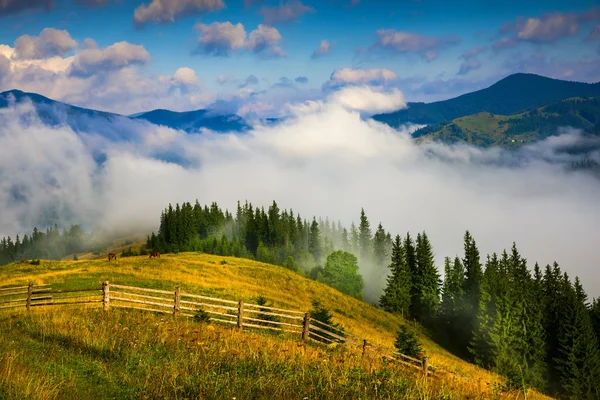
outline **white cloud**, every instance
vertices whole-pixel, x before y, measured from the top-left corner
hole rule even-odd
[[[308,7],[298,0],[292,0],[274,7],[262,7],[260,11],[264,18],[265,24],[270,25],[281,23],[285,23],[297,20],[298,18],[307,13],[311,13],[315,11],[312,7]]]
[[[172,23],[180,19],[188,16],[221,10],[225,7],[223,0],[153,0],[148,6],[142,4],[135,9],[134,14],[134,23],[136,27],[142,27],[149,22],[160,23]]]
[[[228,21],[223,23],[215,22],[208,24],[196,24],[195,29],[201,32],[198,41],[199,46],[197,51],[199,52],[221,56],[228,55],[230,51],[239,49],[244,47],[247,35],[243,25],[240,22],[234,25]]]
[[[84,77],[88,77],[96,74],[105,73],[125,68],[131,65],[142,64],[147,63],[150,59],[150,55],[142,45],[136,45],[123,41],[109,46],[103,49],[93,48],[87,48],[78,52],[74,58],[70,68],[70,74],[75,76]]]
[[[337,87],[345,85],[367,84],[378,85],[395,80],[397,77],[396,73],[386,68],[365,69],[342,68],[334,70],[328,82],[323,86],[330,87]]]
[[[427,61],[433,61],[438,57],[441,50],[461,42],[461,38],[455,35],[451,35],[440,38],[435,38],[411,32],[403,31],[397,31],[393,29],[381,29],[376,32],[378,39],[371,49],[380,48],[389,50],[395,53],[402,54],[413,53],[418,54]]]
[[[199,84],[199,80],[194,69],[183,67],[178,69],[175,73],[173,77],[176,82],[186,85],[194,86]]]
[[[415,145],[407,133],[360,117],[334,101],[309,102],[279,126],[259,126],[242,136],[223,134],[188,135],[163,128],[135,123],[125,129],[141,142],[130,145],[115,143],[107,147],[109,157],[100,171],[95,171],[88,146],[67,128],[50,129],[20,117],[22,110],[2,110],[0,129],[0,208],[8,211],[0,221],[0,235],[29,231],[35,217],[55,203],[62,205],[58,210],[64,221],[98,224],[110,229],[136,226],[145,229],[157,229],[161,210],[170,203],[199,200],[203,205],[215,201],[233,211],[237,200],[267,206],[275,199],[282,208],[292,208],[304,217],[327,216],[346,225],[357,220],[362,206],[373,225],[380,221],[393,235],[426,231],[433,245],[438,268],[442,269],[443,256],[462,255],[463,233],[468,228],[474,236],[482,255],[508,248],[515,242],[530,266],[537,260],[543,265],[557,261],[571,276],[579,275],[590,295],[600,295],[600,276],[595,268],[600,262],[597,248],[600,186],[595,178],[583,173],[567,172],[549,160],[569,161],[573,155],[556,156],[557,148],[574,139],[568,136],[534,146],[518,154],[525,156],[523,162],[511,152],[435,144]],[[153,159],[151,153],[170,150],[189,161],[189,168]],[[370,289],[380,289],[388,270],[374,270],[362,264],[361,272],[370,279]],[[28,201],[10,202],[10,193],[27,196]]]
[[[59,30],[52,28],[44,28],[39,36],[22,35],[15,40],[15,48],[14,57],[22,59],[40,59],[49,58],[55,56],[63,56],[77,46],[77,42],[71,38],[70,34],[65,30]]]
[[[406,103],[403,95],[400,91],[396,89],[386,92],[367,86],[349,86],[336,91],[329,95],[329,101],[339,104],[350,110],[368,113],[372,114],[395,111],[405,107]]]
[[[275,28],[259,24],[258,27],[249,34],[248,39],[245,45],[247,49],[264,57],[283,57],[286,55],[278,45],[282,38],[282,37],[278,30]]]

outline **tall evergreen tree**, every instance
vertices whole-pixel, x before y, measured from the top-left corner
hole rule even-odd
[[[442,298],[440,306],[440,315],[438,329],[444,342],[454,351],[464,351],[465,346],[464,342],[464,304],[464,270],[460,258],[456,257],[453,263],[449,257],[446,257],[444,267],[444,281],[442,293]]]
[[[310,227],[310,231],[308,239],[308,250],[313,256],[317,264],[320,264],[322,260],[322,243],[319,225],[314,217]]]
[[[398,234],[393,242],[392,249],[391,264],[388,266],[391,271],[391,275],[387,277],[387,285],[380,299],[380,306],[385,310],[389,312],[398,312],[403,316],[408,315],[411,298],[411,288],[412,282],[411,273],[406,262],[404,251],[404,247],[401,238]]]
[[[436,316],[440,299],[440,277],[434,262],[434,256],[432,248],[428,238],[425,232],[417,236],[416,254],[417,274],[413,276],[413,284],[415,296],[414,314],[414,318],[428,326],[432,326]]]
[[[361,208],[360,220],[359,227],[359,257],[362,262],[369,262],[371,258],[372,252],[372,233],[370,228],[370,224],[366,215],[364,209]]]

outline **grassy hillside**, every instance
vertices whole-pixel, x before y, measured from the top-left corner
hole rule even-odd
[[[523,112],[530,109],[543,106],[552,102],[574,97],[600,96],[600,83],[591,84],[553,79],[533,74],[517,73],[504,78],[488,88],[473,92],[451,99],[429,103],[409,103],[407,108],[391,113],[375,115],[373,119],[395,127],[408,123],[421,124],[437,124],[453,120],[460,117],[485,112],[504,115],[509,115]]]
[[[520,398],[518,393],[494,393],[493,383],[503,381],[497,376],[458,359],[421,334],[421,339],[431,364],[455,372],[442,379],[424,379],[421,375],[373,358],[362,359],[356,352],[313,344],[304,345],[299,339],[281,335],[248,332],[240,333],[231,328],[212,324],[207,326],[194,321],[127,310],[69,309],[56,307],[45,311],[37,309],[28,315],[23,311],[0,311],[0,398],[72,398],[299,398],[381,398],[414,399]],[[11,264],[0,269],[0,287],[29,283],[50,283],[56,288],[99,286],[104,279],[120,284],[170,290],[179,284],[183,291],[234,300],[252,301],[260,293],[273,302],[274,306],[309,311],[312,299],[317,299],[330,308],[334,317],[348,331],[377,344],[392,348],[395,334],[401,319],[324,285],[277,266],[241,259],[190,253],[184,253],[150,261],[147,257],[122,258],[110,264],[106,260],[42,261],[41,265]],[[483,379],[485,395],[478,397],[476,381]],[[547,398],[531,391],[528,395],[529,399]]]
[[[570,127],[590,131],[594,130],[600,123],[600,97],[584,98],[579,97],[568,99],[522,113],[506,116],[483,112],[458,118],[446,123],[426,127],[416,131],[413,136],[421,141],[426,140],[437,140],[447,143],[465,142],[482,147],[499,146],[511,148],[534,142],[556,134],[561,127]]]

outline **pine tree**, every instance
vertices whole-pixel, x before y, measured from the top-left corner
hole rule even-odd
[[[319,264],[322,262],[322,243],[319,225],[314,216],[312,223],[310,227],[310,231],[308,239],[308,250],[313,256],[316,263]]]
[[[359,258],[362,263],[370,261],[373,247],[372,242],[372,235],[369,222],[367,217],[363,209],[361,208],[360,220],[359,227]]]
[[[423,350],[414,331],[411,330],[404,325],[401,325],[397,333],[396,339],[394,344],[399,353],[413,357],[416,357],[423,353]]]
[[[465,343],[469,343],[472,340],[476,322],[476,315],[479,309],[479,298],[481,290],[480,288],[482,276],[482,272],[479,252],[475,241],[467,230],[464,236],[464,250],[465,254],[462,263],[465,270],[464,291],[465,300],[464,301],[465,316],[470,316],[465,321]]]
[[[431,245],[425,232],[417,236],[416,256],[417,270],[417,274],[413,276],[413,281],[414,293],[416,294],[414,312],[415,310],[414,318],[426,325],[432,326],[437,313],[440,299],[440,277],[434,262],[434,257]]]
[[[392,246],[392,252],[391,263],[388,268],[391,270],[391,275],[387,279],[387,285],[384,290],[384,292],[380,299],[380,306],[385,310],[389,312],[398,312],[403,316],[408,314],[411,297],[411,288],[412,282],[411,273],[405,260],[404,249],[401,238],[397,235]]]
[[[449,257],[445,257],[444,280],[442,295],[442,300],[440,306],[440,315],[438,329],[446,345],[456,351],[464,350],[464,336],[462,335],[464,327],[464,308],[463,304],[464,300],[464,270],[462,263],[457,256],[453,263]]]
[[[586,303],[587,298],[577,277],[573,287],[570,283],[566,272],[562,280],[563,289],[566,294],[566,301],[561,310],[561,324],[558,330],[558,356],[555,361],[559,380],[559,390],[569,398],[578,399],[597,399],[600,395],[600,384],[597,379],[600,374],[600,360],[598,352],[598,343],[592,325]]]
[[[373,238],[373,254],[376,267],[381,267],[385,264],[387,257],[388,259],[387,246],[386,233],[381,224],[380,222]]]

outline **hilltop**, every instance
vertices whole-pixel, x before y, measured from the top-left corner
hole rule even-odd
[[[55,308],[52,312],[1,312],[0,325],[4,333],[0,339],[0,393],[6,398],[17,398],[25,393],[32,398],[85,398],[93,393],[95,398],[181,397],[226,398],[332,398],[364,396],[368,398],[414,398],[418,397],[458,399],[476,398],[478,377],[482,379],[486,398],[509,396],[494,389],[493,383],[502,381],[498,376],[459,359],[438,346],[421,331],[420,339],[432,364],[456,373],[438,380],[431,378],[425,381],[419,376],[376,358],[362,360],[340,348],[327,348],[316,344],[303,346],[297,339],[250,332],[240,333],[231,328],[213,324],[207,327],[190,320],[175,320],[134,311],[112,310],[105,316],[101,310],[79,310]],[[183,253],[150,260],[146,257],[121,258],[111,264],[104,260],[70,261],[42,261],[41,265],[12,264],[0,270],[2,286],[22,284],[29,282],[48,283],[62,289],[100,285],[102,281],[167,290],[179,285],[186,291],[225,299],[249,301],[262,293],[274,306],[308,311],[314,298],[330,309],[336,322],[350,332],[387,347],[392,347],[395,330],[402,321],[401,317],[384,311],[281,267],[243,259],[192,253]],[[527,398],[542,399],[546,397],[530,391]]]
[[[564,100],[521,113],[510,115],[500,115],[487,112],[483,112],[454,119],[450,121],[422,128],[414,132],[412,136],[421,140],[437,140],[447,143],[464,142],[483,147],[493,146],[516,147],[541,140],[556,134],[561,127],[570,127],[583,130],[592,133],[600,133],[600,97],[594,97],[584,98],[578,97]]]
[[[372,119],[396,127],[407,123],[431,125],[453,120],[457,118],[484,112],[503,115],[509,115],[523,112],[533,108],[538,108],[553,102],[575,97],[584,97],[600,95],[600,83],[591,84],[579,82],[573,82],[555,79],[533,74],[517,73],[506,77],[487,88],[446,100],[429,103],[415,102],[409,102],[406,109],[399,110],[395,112],[375,115]]]

